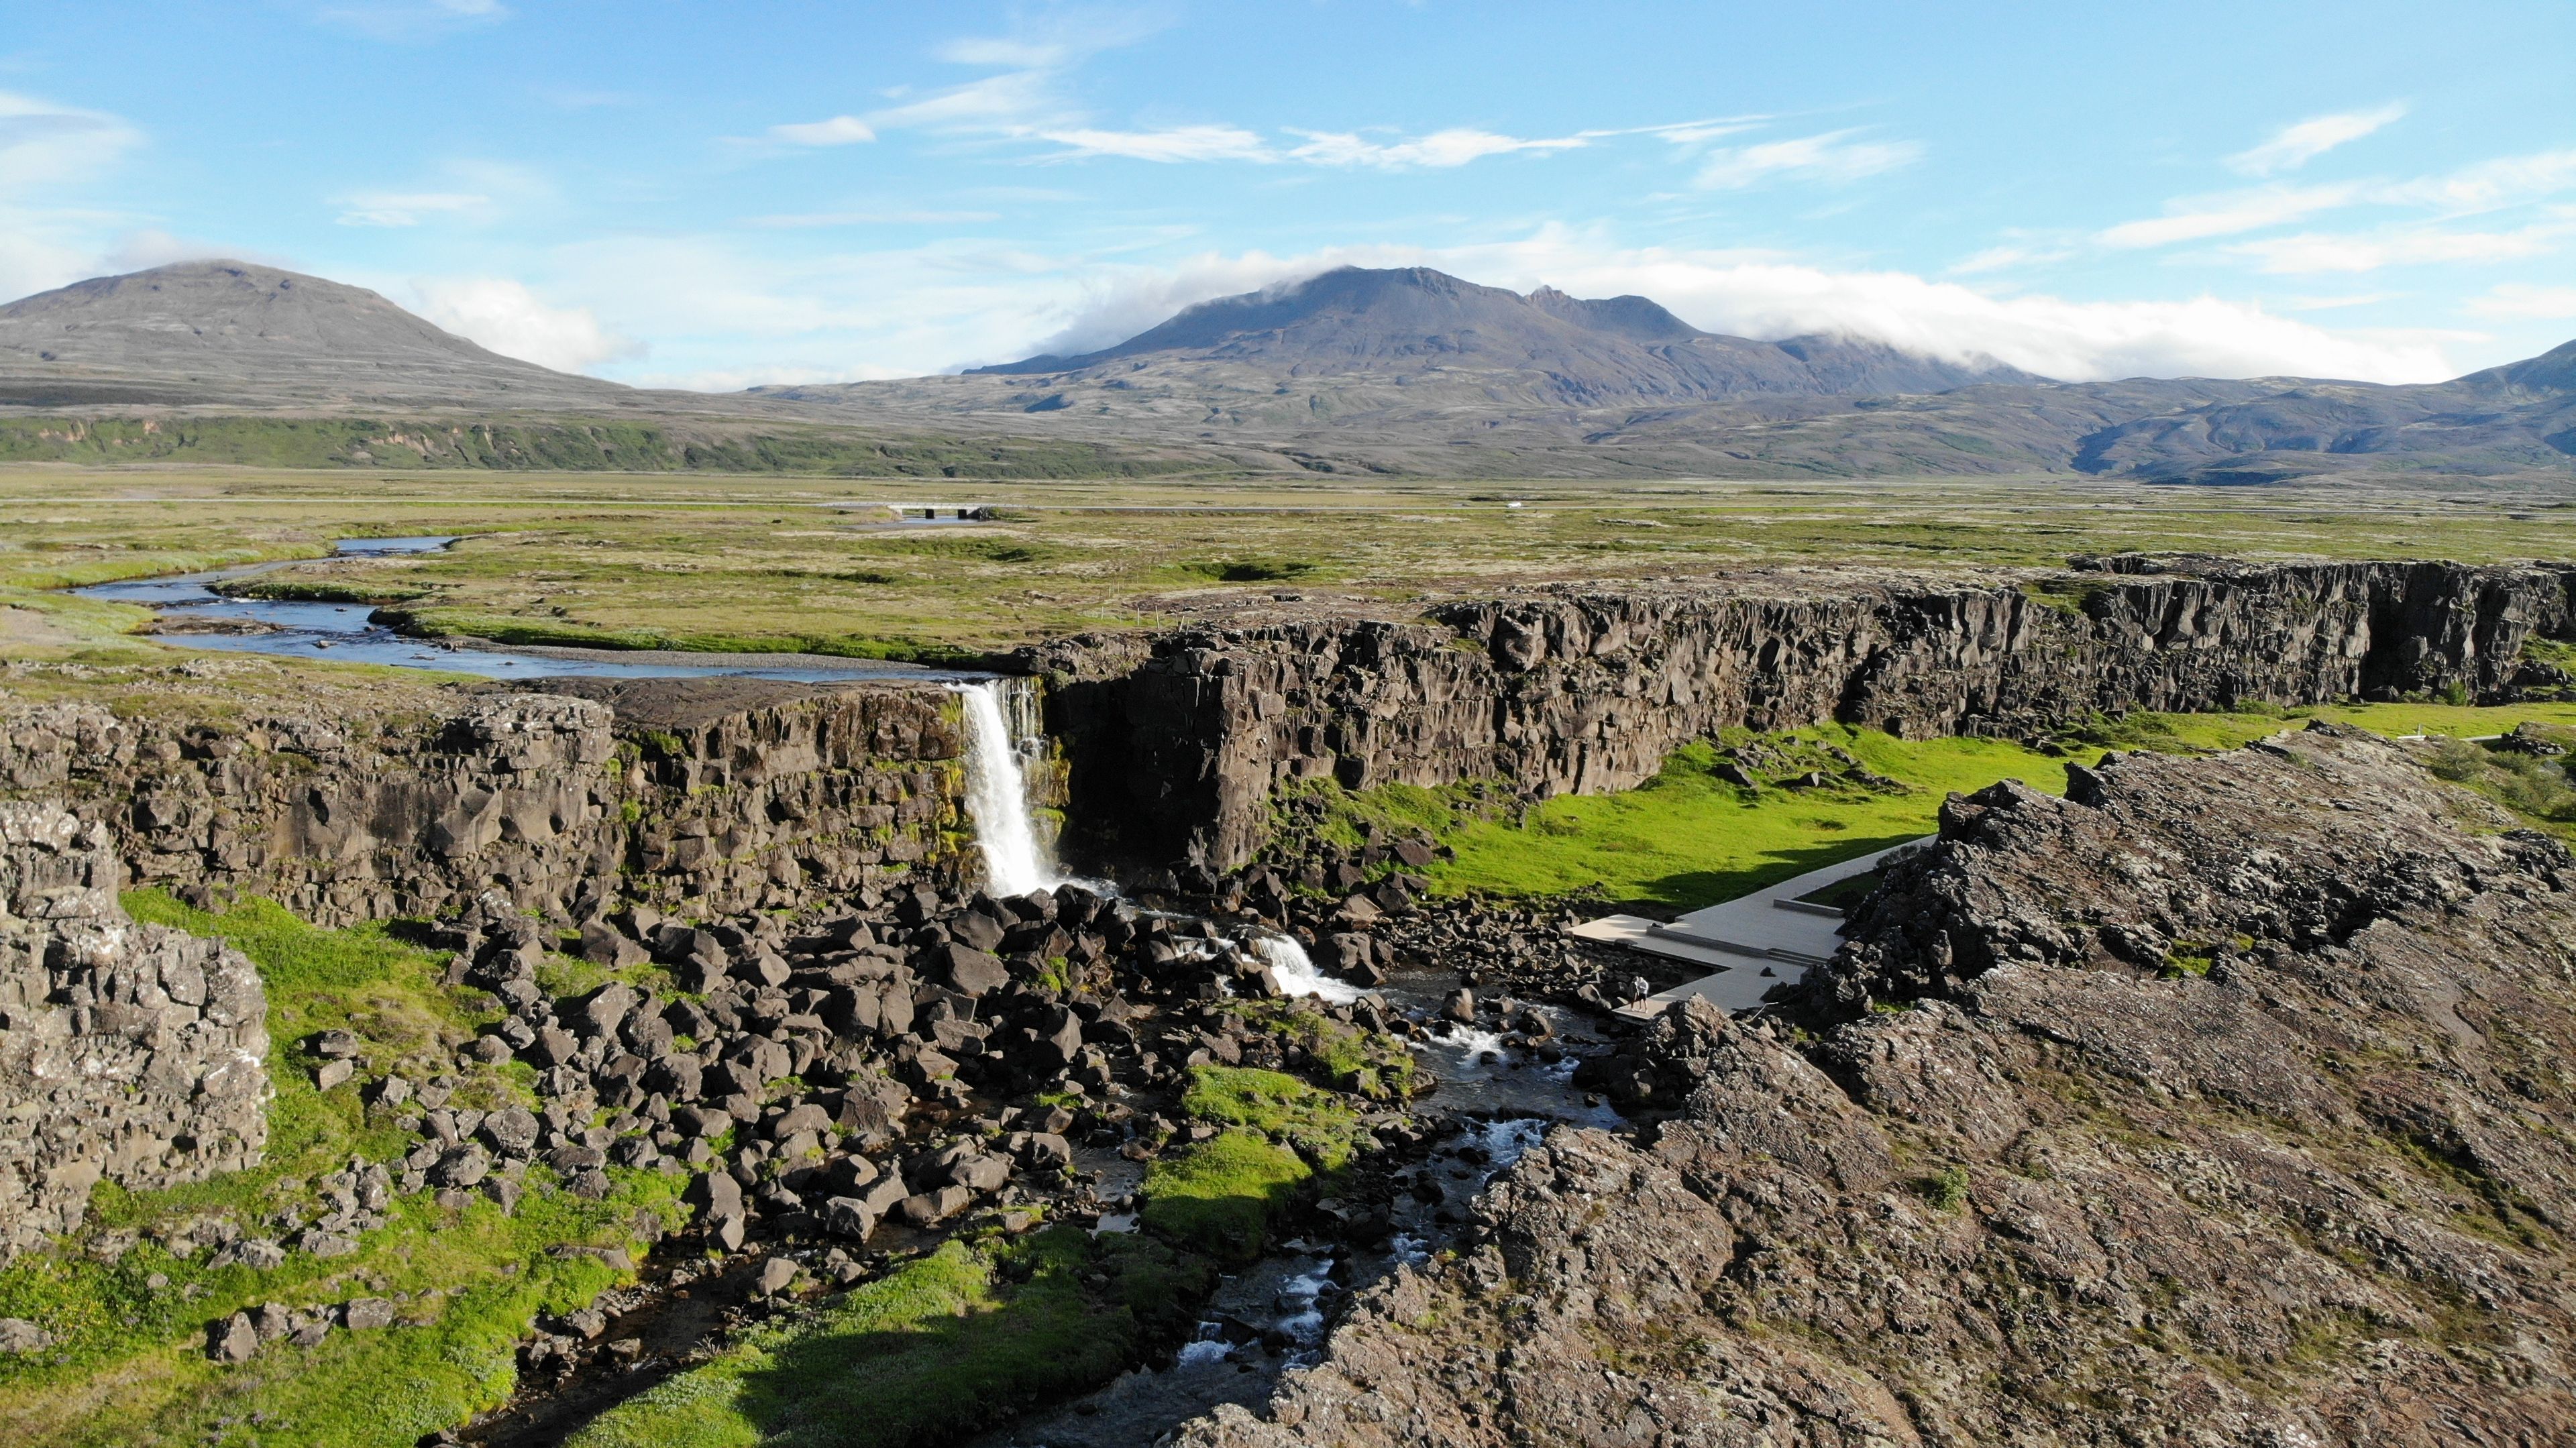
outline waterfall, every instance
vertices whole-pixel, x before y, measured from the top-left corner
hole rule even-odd
[[[1039,835],[1029,804],[1020,755],[1005,710],[1002,680],[954,685],[961,701],[968,734],[967,811],[973,821],[986,868],[988,892],[997,897],[1018,896],[1062,882]]]
[[[1327,975],[1313,965],[1302,944],[1291,936],[1265,935],[1251,941],[1251,948],[1271,969],[1274,978],[1288,996],[1314,996],[1334,1005],[1356,1002],[1362,993],[1358,988]]]

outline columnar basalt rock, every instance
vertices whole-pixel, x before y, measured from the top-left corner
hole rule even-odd
[[[266,995],[251,963],[235,950],[173,929],[134,923],[116,903],[118,867],[107,830],[47,803],[0,802],[0,1260],[79,1225],[95,1183],[106,1179],[137,1190],[168,1186],[255,1164],[267,1140]]]
[[[2119,557],[2067,573],[1967,582],[1808,569],[1608,591],[1573,586],[1495,600],[1446,604],[1413,618],[1344,613],[1182,629],[1150,639],[1084,637],[1026,650],[1020,663],[1054,683],[1051,724],[1070,752],[1075,816],[1094,852],[1154,863],[1176,858],[1231,870],[1259,851],[1274,790],[1302,779],[1332,778],[1349,787],[1498,778],[1533,796],[1627,788],[1648,779],[1674,747],[1723,727],[1786,728],[1838,719],[1907,735],[2028,732],[2097,711],[2190,710],[2453,690],[2493,698],[2512,687],[2525,639],[2569,633],[2571,570],[2399,562],[2261,566]]]
[[[944,691],[924,683],[832,688],[736,679],[612,681],[530,680],[515,691],[458,692],[448,713],[322,718],[270,715],[238,720],[125,720],[94,704],[47,704],[10,712],[0,733],[0,788],[65,801],[108,822],[134,881],[192,896],[266,894],[320,924],[435,914],[490,890],[556,919],[582,918],[629,899],[720,913],[798,903],[824,893],[860,889],[910,869],[953,870],[962,818],[955,775],[962,748]]]

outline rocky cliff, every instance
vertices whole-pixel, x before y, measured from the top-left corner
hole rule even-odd
[[[2096,711],[2193,710],[2451,690],[2491,698],[2513,687],[2524,641],[2571,629],[2570,570],[2419,563],[2256,565],[2114,558],[2064,574],[1965,583],[1852,572],[1798,570],[1606,591],[1581,586],[1436,607],[1423,616],[1333,614],[1181,629],[1154,638],[1081,638],[1025,651],[1019,664],[1053,680],[1050,727],[1067,746],[1077,843],[1096,853],[1154,863],[1182,857],[1223,870],[1250,860],[1266,837],[1272,792],[1301,779],[1332,778],[1349,787],[1499,778],[1532,795],[1611,790],[1643,782],[1675,746],[1723,727],[1785,728],[1836,719],[1908,735],[2027,732]]]
[[[522,908],[576,918],[630,899],[707,914],[755,909],[865,888],[914,867],[942,870],[959,866],[958,725],[944,692],[932,684],[837,687],[724,680],[533,680],[510,691],[447,694],[434,711],[310,717],[280,711],[243,717],[122,718],[90,703],[24,706],[0,720],[0,789],[68,802],[108,822],[134,882],[189,894],[265,894],[317,923],[431,914],[497,888]]]
[[[2414,767],[2398,745],[2327,729],[2200,761],[2136,755],[2083,774],[2063,801],[2007,784],[1952,805],[1937,842],[1868,901],[1797,1028],[1678,1006],[1602,1077],[1662,1124],[1636,1134],[1560,1128],[1495,1182],[1465,1248],[1362,1292],[1315,1371],[1291,1377],[1263,1415],[1225,1408],[1179,1436],[1189,1446],[1553,1443],[1703,1445],[2548,1443],[2576,1436],[2576,1317],[2567,1294],[2575,1204],[2576,858]]]
[[[258,975],[244,956],[215,942],[131,921],[115,902],[118,866],[107,831],[50,804],[0,802],[0,1260],[79,1225],[95,1183],[103,1179],[136,1189],[167,1186],[254,1164],[267,1139],[266,1000]]]

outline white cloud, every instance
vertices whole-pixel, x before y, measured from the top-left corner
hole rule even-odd
[[[2298,168],[2327,151],[2365,137],[2403,117],[2408,112],[2404,103],[2394,103],[2371,110],[2330,114],[2309,118],[2286,127],[2256,146],[2225,159],[2229,167],[2249,176],[2267,176]]]
[[[1850,139],[1861,133],[1856,129],[1846,129],[1810,136],[1713,151],[1695,180],[1704,189],[1740,189],[1776,179],[1806,180],[1836,184],[1847,183],[1908,165],[1923,155],[1923,146],[1912,141],[1864,142]]]
[[[1386,169],[1457,167],[1488,156],[1518,153],[1544,153],[1583,148],[1591,143],[1581,136],[1528,140],[1471,128],[1450,128],[1409,140],[1377,143],[1358,134],[1294,130],[1290,133],[1306,139],[1287,153],[1293,159],[1331,166],[1371,166]]]
[[[1292,258],[1204,255],[1167,270],[1103,269],[1084,286],[1067,325],[1033,351],[1075,352],[1100,347],[1156,323],[1185,304],[1310,276],[1335,265],[1429,265],[1473,280],[1523,291],[1548,283],[1583,297],[1642,293],[1706,330],[1764,338],[1823,332],[1871,338],[1910,350],[1963,360],[1987,357],[2064,381],[2146,376],[2310,375],[2380,381],[2434,381],[2457,374],[2436,338],[2353,336],[2273,314],[2256,305],[2204,296],[2183,301],[2082,302],[2042,295],[2000,297],[1962,285],[1894,271],[1848,271],[1659,248],[1619,248],[1584,233],[1549,226],[1523,241],[1440,249],[1396,247],[1343,248]]]
[[[2420,179],[2383,188],[2374,198],[2393,205],[2419,205],[2459,215],[2530,202],[2576,186],[2576,148],[2521,156],[2498,158],[2468,166],[2445,176]]]
[[[2467,302],[2465,309],[2472,314],[2489,318],[2551,320],[2576,318],[2576,286],[2549,286],[2506,282]]]
[[[448,278],[417,281],[415,310],[425,318],[501,354],[567,372],[580,372],[601,363],[640,357],[646,351],[640,343],[607,329],[588,308],[560,308],[547,305],[522,283],[504,278]]]
[[[2021,267],[2044,265],[2068,259],[2076,253],[2065,247],[2003,244],[1981,250],[1946,269],[1952,275],[1972,275]]]
[[[1048,129],[1032,133],[1069,149],[1062,153],[1065,157],[1108,156],[1165,163],[1228,160],[1267,161],[1273,157],[1258,135],[1239,127],[1223,125],[1195,125],[1148,131],[1122,131],[1088,128]]]
[[[990,222],[1001,219],[1002,212],[963,210],[913,210],[891,209],[777,214],[748,218],[745,224],[765,229],[813,229],[881,225],[934,225]]]
[[[484,212],[491,204],[491,198],[480,194],[451,192],[393,192],[373,191],[352,194],[346,201],[347,208],[335,219],[338,225],[366,227],[399,228],[418,226],[425,215],[460,215]]]
[[[777,139],[801,146],[828,147],[875,141],[877,133],[869,125],[853,116],[842,115],[818,122],[776,125],[768,133]]]
[[[357,32],[379,40],[404,41],[434,38],[463,28],[507,19],[510,12],[496,0],[382,0],[372,3],[325,6],[317,11],[314,17],[324,23]]]
[[[2493,263],[2552,253],[2576,227],[2576,223],[2539,223],[2508,231],[2457,231],[2427,226],[2401,226],[2354,234],[2306,233],[2236,243],[2224,248],[2229,254],[2252,259],[2263,273],[2287,275],[2367,272],[2400,265]]]
[[[2118,224],[2099,232],[2095,239],[2103,245],[2122,249],[2147,248],[2241,233],[2296,221],[2318,213],[2354,204],[2365,192],[2357,183],[2309,187],[2268,186],[2171,202],[2166,216]]]
[[[2287,310],[2304,312],[2334,310],[2374,304],[2400,298],[2405,294],[2396,292],[2370,292],[2336,295],[2279,297],[2272,299],[2274,304]]]
[[[960,65],[1031,69],[1050,68],[1064,63],[1071,58],[1065,45],[1014,38],[991,37],[969,37],[948,42],[935,49],[934,54],[941,60]]]
[[[80,178],[110,164],[144,140],[142,133],[123,119],[108,113],[53,104],[30,96],[0,91],[0,194],[39,184]]]
[[[179,237],[159,228],[144,228],[125,234],[103,260],[110,272],[121,273],[144,270],[186,261],[222,259],[257,263],[289,270],[301,270],[291,259],[262,249]]]

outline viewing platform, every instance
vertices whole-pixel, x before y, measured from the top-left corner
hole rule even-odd
[[[1710,968],[1710,973],[1618,1008],[1623,1015],[1647,1020],[1675,1002],[1695,995],[1734,1013],[1760,1007],[1775,987],[1796,984],[1810,968],[1824,963],[1841,944],[1842,904],[1819,901],[1838,885],[1875,872],[1885,860],[1928,842],[1928,836],[1803,873],[1738,898],[1687,913],[1668,924],[1633,915],[1609,915],[1570,928],[1569,934]]]

